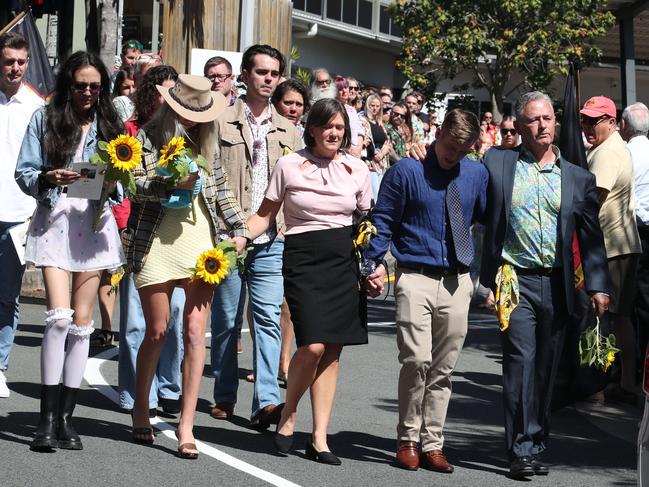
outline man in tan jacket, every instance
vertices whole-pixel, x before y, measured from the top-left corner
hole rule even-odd
[[[600,223],[604,236],[610,275],[612,283],[609,310],[618,346],[621,350],[621,367],[622,373],[619,388],[609,389],[612,397],[635,403],[634,389],[636,384],[635,335],[631,318],[636,288],[636,271],[641,248],[634,212],[635,204],[632,161],[625,143],[617,130],[615,102],[600,95],[587,100],[580,112],[582,126],[587,142],[592,145],[587,157],[589,169],[595,176],[598,195],[601,206],[599,214]]]
[[[215,290],[212,311],[211,367],[215,379],[213,417],[217,419],[231,419],[237,399],[238,376],[236,316],[240,301],[245,299],[247,288],[251,313],[250,327],[255,336],[254,345],[254,392],[252,405],[251,426],[258,429],[265,429],[277,423],[281,414],[278,372],[281,343],[280,312],[283,295],[282,258],[284,241],[281,235],[283,219],[278,216],[276,225],[252,242],[243,274],[232,273]],[[294,125],[277,113],[270,99],[285,69],[286,63],[283,55],[276,49],[267,45],[253,45],[243,54],[241,66],[243,79],[247,86],[247,94],[224,111],[217,121],[219,156],[233,192],[246,216],[255,213],[263,200],[270,174],[279,158],[303,147],[302,140]]]

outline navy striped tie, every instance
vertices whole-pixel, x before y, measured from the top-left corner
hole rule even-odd
[[[465,224],[460,194],[454,178],[447,186],[446,201],[446,208],[450,224],[452,236],[457,261],[469,267],[473,259],[474,253],[473,244],[469,230],[468,225]]]

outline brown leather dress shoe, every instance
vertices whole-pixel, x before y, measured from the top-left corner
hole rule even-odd
[[[442,450],[433,450],[422,453],[423,461],[423,467],[430,470],[442,473],[453,473],[454,467],[449,463]]]
[[[396,465],[401,468],[413,471],[419,469],[419,456],[418,445],[416,441],[405,441],[399,441],[396,457]]]
[[[234,403],[224,402],[220,402],[215,405],[211,410],[211,416],[216,419],[226,420],[231,418],[233,415],[234,407]]]
[[[278,405],[270,404],[261,409],[251,417],[250,426],[255,429],[262,430],[267,429],[272,424],[278,424],[280,419],[284,404],[284,403]]]

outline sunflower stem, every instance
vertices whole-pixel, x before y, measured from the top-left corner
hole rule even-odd
[[[105,189],[102,189],[102,191],[95,217],[93,224],[93,231],[96,233],[102,216],[104,207],[106,202],[108,198],[108,195]]]

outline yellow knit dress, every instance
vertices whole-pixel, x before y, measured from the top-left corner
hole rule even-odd
[[[143,269],[135,275],[135,284],[137,289],[149,285],[163,283],[169,281],[190,278],[199,255],[214,246],[209,220],[209,215],[203,198],[200,194],[194,201],[196,219],[194,220],[191,207],[179,209],[165,208],[162,220],[154,238]]]

